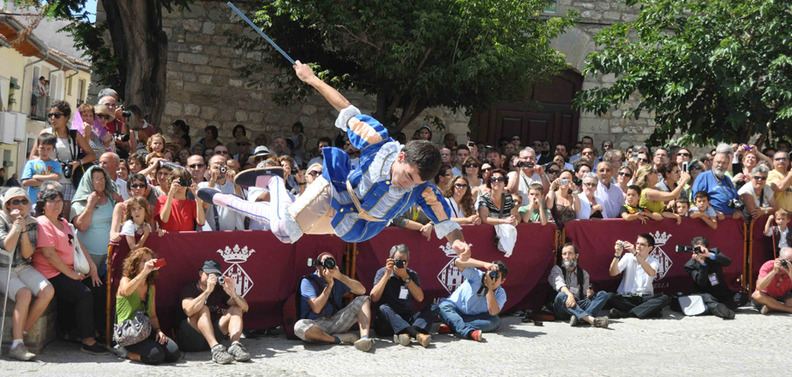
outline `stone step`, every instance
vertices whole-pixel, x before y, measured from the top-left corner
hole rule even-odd
[[[37,354],[41,353],[45,346],[50,342],[55,339],[57,318],[56,306],[54,298],[48,307],[23,340],[29,351]],[[13,325],[13,312],[15,305],[13,301],[9,300],[5,314],[5,323],[2,347],[2,353],[7,355],[12,339],[11,329]],[[0,305],[2,305],[2,297],[0,297]]]

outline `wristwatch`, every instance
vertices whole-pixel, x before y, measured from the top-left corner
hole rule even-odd
[[[411,279],[409,278],[407,278],[403,280],[405,284],[405,285],[409,283],[410,281],[411,283]]]
[[[618,260],[621,259],[622,255],[616,254],[614,254],[614,258]]]

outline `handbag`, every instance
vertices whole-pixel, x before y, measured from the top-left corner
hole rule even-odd
[[[87,275],[90,273],[90,265],[86,258],[82,248],[78,239],[77,240],[75,236],[74,241],[74,251],[73,266],[75,271],[82,274]],[[76,234],[74,226],[70,224],[72,230],[72,234]]]
[[[78,145],[76,140],[77,130],[68,130],[69,137],[69,141],[71,158],[70,162],[73,161],[78,161],[85,157],[85,152],[80,149]],[[75,188],[79,185],[80,181],[85,173],[90,167],[95,164],[92,162],[88,162],[80,165],[73,170],[71,177],[71,181]]]
[[[114,325],[113,338],[118,345],[125,346],[136,344],[148,338],[151,333],[151,324],[150,319],[146,313],[148,310],[148,300],[145,300],[145,311],[136,311],[135,316]]]

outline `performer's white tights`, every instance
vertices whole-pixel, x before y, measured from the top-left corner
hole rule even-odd
[[[272,233],[283,243],[293,243],[286,230],[284,220],[288,206],[295,200],[290,193],[286,190],[284,180],[277,176],[259,176],[257,183],[258,187],[267,187],[270,194],[270,202],[249,202],[237,196],[228,194],[216,194],[213,198],[214,204],[228,208],[240,213],[254,220],[269,225]]]

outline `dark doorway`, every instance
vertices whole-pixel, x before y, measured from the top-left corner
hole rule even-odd
[[[577,141],[580,113],[571,106],[574,94],[582,88],[583,76],[571,70],[567,70],[549,81],[534,85],[531,98],[525,102],[503,102],[493,105],[488,111],[475,114],[474,118],[477,122],[473,135],[474,140],[484,142],[490,145],[496,145],[498,139],[504,136],[508,137],[520,135],[523,145],[528,145],[533,140],[549,140],[553,146],[558,143],[573,144]]]

